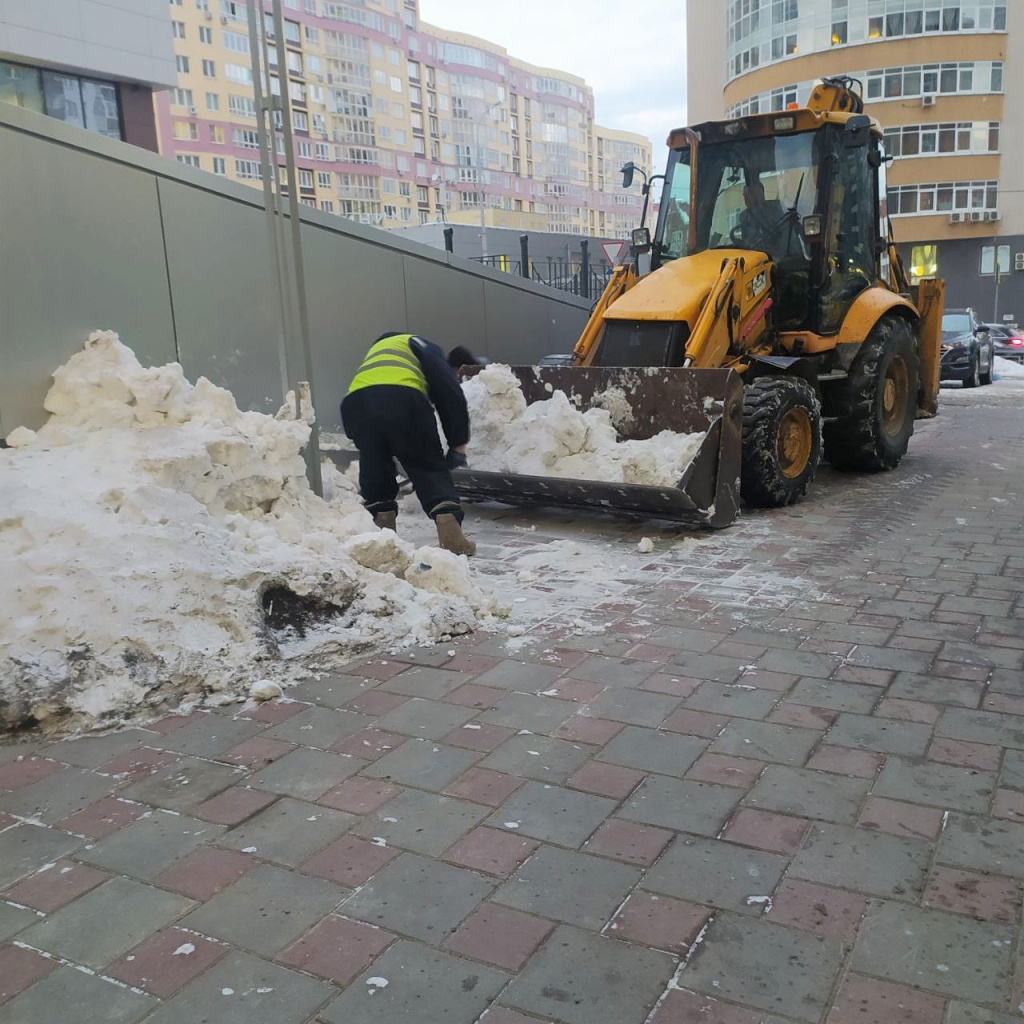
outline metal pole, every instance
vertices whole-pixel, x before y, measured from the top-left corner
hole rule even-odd
[[[525,278],[530,278],[529,261],[529,237],[527,233],[520,236],[521,260],[521,275]]]
[[[581,257],[580,280],[580,288],[579,293],[582,298],[590,298],[589,262],[588,241],[585,237],[580,244]]]

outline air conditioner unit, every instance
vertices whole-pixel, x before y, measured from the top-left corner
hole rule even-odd
[[[1024,252],[1019,252],[1014,254],[1014,271],[1024,271]]]
[[[225,14],[220,16],[220,21],[221,25],[227,25],[228,23],[228,18]]]
[[[922,97],[922,107],[931,107],[936,105],[936,96],[933,94],[927,94]]]
[[[984,214],[980,211],[972,211],[969,216],[971,222],[981,222],[984,218]]]
[[[990,211],[986,213],[985,218],[988,221],[999,221],[1001,218],[1001,214],[996,211]]]
[[[964,218],[965,214],[954,212],[949,215],[949,222],[952,224],[960,223]]]
[[[189,114],[193,116],[197,115],[197,109],[195,106],[191,106],[190,108],[189,106]]]

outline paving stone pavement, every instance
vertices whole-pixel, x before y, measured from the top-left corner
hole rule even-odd
[[[943,416],[919,425],[909,457],[894,474],[844,478],[824,468],[808,501],[792,509],[747,513],[733,529],[710,535],[554,512],[474,511],[482,573],[529,558],[536,586],[573,597],[517,641],[480,633],[432,648],[363,658],[297,686],[279,701],[176,715],[110,735],[57,740],[28,736],[0,742],[0,1024],[195,1024],[392,1024],[1011,1024],[1024,1019],[1021,899],[1024,857],[1024,452],[1004,441],[1024,434],[1024,386],[1005,382],[971,392],[943,391]],[[573,572],[540,566],[546,543],[587,536],[645,570],[583,595]],[[636,542],[645,533],[657,538],[650,563],[637,562]]]

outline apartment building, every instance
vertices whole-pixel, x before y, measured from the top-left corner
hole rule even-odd
[[[1024,316],[1024,165],[1012,155],[1024,148],[1024,106],[1011,100],[1024,89],[1024,60],[1013,52],[1012,37],[1024,40],[1024,4],[1013,0],[688,0],[688,97],[690,122],[781,109],[792,102],[805,103],[815,80],[828,75],[850,75],[862,81],[867,111],[884,126],[888,151],[896,158],[888,169],[888,203],[896,237],[913,277],[939,275],[946,279],[948,305],[974,305],[985,319]]]
[[[36,2],[0,3],[0,102],[10,103],[104,135],[156,151],[157,138],[152,97],[154,91],[175,84],[174,54],[167,24],[167,0],[40,0]]]
[[[269,86],[276,95],[285,81],[292,104],[299,192],[305,204],[373,225],[390,228],[443,221],[575,234],[607,229],[623,235],[635,222],[641,204],[638,188],[625,195],[602,167],[620,151],[649,168],[652,148],[644,136],[604,129],[594,124],[594,92],[581,78],[556,70],[535,67],[510,56],[504,48],[478,38],[421,23],[416,0],[284,0],[287,73],[271,73]],[[177,69],[176,87],[155,99],[162,151],[180,161],[238,181],[259,185],[260,171],[248,36],[248,10],[244,0],[168,0]],[[268,14],[264,20],[271,38],[274,30]]]

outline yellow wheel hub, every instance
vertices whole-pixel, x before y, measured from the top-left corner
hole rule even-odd
[[[904,422],[909,398],[909,377],[906,365],[902,359],[894,358],[887,368],[883,383],[882,402],[882,425],[887,434],[892,435],[898,434]]]
[[[806,409],[799,407],[794,407],[785,414],[779,426],[777,451],[779,464],[783,476],[789,479],[795,479],[804,472],[810,459],[813,445],[813,431],[810,417]]]

